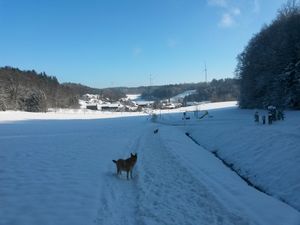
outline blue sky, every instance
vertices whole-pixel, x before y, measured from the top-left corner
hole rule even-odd
[[[113,0],[7,0],[0,0],[0,66],[11,66],[27,70],[35,69],[38,73],[44,71],[49,75],[55,75],[60,82],[75,82],[99,88],[113,86],[130,86],[149,85],[150,79],[152,73],[152,83],[157,85],[174,83],[195,82],[204,81],[204,63],[206,63],[208,72],[208,80],[233,77],[236,64],[236,57],[243,49],[251,37],[260,30],[263,25],[270,23],[285,0]]]

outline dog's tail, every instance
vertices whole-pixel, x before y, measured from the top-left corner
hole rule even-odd
[[[115,160],[111,160],[115,163],[117,163],[117,161]]]

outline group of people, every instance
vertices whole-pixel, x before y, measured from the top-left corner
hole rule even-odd
[[[283,110],[278,109],[274,106],[268,106],[268,115],[267,113],[268,124],[272,124],[275,121],[280,120],[284,120],[285,115],[284,114]],[[254,115],[254,119],[256,123],[259,123],[260,117],[258,111],[256,111]],[[261,116],[262,124],[266,124],[266,115],[264,114]]]

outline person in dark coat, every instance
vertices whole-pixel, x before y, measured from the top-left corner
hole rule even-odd
[[[262,123],[265,124],[266,120],[266,116],[264,114],[262,117]]]
[[[257,111],[256,111],[254,116],[255,120],[255,122],[257,122],[258,124],[259,120],[259,115]]]
[[[271,112],[269,112],[268,115],[268,124],[272,124],[273,116]]]

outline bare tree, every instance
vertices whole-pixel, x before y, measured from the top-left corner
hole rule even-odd
[[[278,14],[279,12],[279,16],[278,18],[280,19],[291,16],[296,15],[300,13],[300,4],[299,0],[289,0],[279,9]]]

